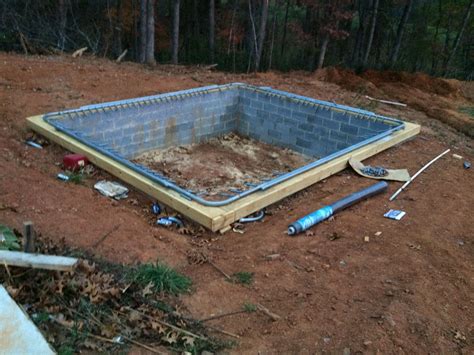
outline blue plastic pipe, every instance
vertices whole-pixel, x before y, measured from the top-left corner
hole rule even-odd
[[[387,182],[382,181],[358,191],[331,204],[311,213],[291,224],[288,228],[288,235],[295,235],[302,232],[323,221],[339,211],[348,207],[364,199],[366,199],[372,196],[380,193],[386,190],[388,186]]]

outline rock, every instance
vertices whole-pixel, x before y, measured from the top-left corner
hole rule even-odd
[[[271,254],[266,256],[265,255],[265,259],[270,261],[278,259],[280,256],[280,254]]]
[[[363,342],[363,345],[367,347],[371,345],[372,343],[372,341],[367,340]]]
[[[370,240],[369,236],[365,236],[364,238],[364,242],[369,242]]]
[[[379,236],[383,233],[380,231],[377,232],[373,235],[377,237]]]

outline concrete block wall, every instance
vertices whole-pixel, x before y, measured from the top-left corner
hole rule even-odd
[[[287,96],[275,93],[271,90],[245,87],[240,87],[239,129],[240,133],[264,142],[288,148],[309,156],[320,157],[327,155],[348,147],[393,127],[388,123],[378,119],[370,118],[359,114],[347,112],[320,105],[293,99],[291,93]]]
[[[141,104],[132,104],[120,107],[93,110],[63,115],[60,120],[63,127],[74,131],[95,144],[107,146],[116,152],[129,159],[149,150],[166,148],[171,146],[198,143],[214,136],[218,136],[236,130],[236,111],[238,107],[238,90],[222,90],[204,93],[186,94],[186,93],[165,99]]]
[[[352,112],[339,108],[334,108],[312,99],[303,98],[296,95],[265,88],[254,87],[243,84],[231,84],[217,87],[194,89],[152,97],[102,105],[90,106],[51,118],[54,123],[97,145],[130,159],[148,150],[201,142],[213,137],[235,131],[260,141],[288,148],[309,156],[322,157],[348,147],[393,127],[394,123],[359,112]]]

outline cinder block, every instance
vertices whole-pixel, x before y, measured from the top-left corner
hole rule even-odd
[[[341,123],[340,130],[341,132],[346,133],[352,135],[357,135],[358,133],[358,127],[350,125],[345,123]]]
[[[300,123],[299,125],[298,123],[298,128],[306,132],[313,132],[313,130],[314,126],[312,124],[304,123]]]
[[[269,129],[268,132],[268,136],[272,138],[279,139],[281,139],[281,132],[279,132],[274,129]]]
[[[301,148],[305,148],[309,149],[312,148],[312,143],[308,140],[303,139],[299,137],[297,137],[296,140],[296,145]]]
[[[322,119],[322,126],[331,130],[339,131],[340,129],[340,122],[335,121],[327,119]]]
[[[339,142],[343,142],[345,143],[347,139],[347,135],[346,134],[336,130],[331,130],[329,135],[330,139]]]

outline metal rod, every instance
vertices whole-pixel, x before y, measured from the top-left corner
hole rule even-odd
[[[265,216],[265,212],[264,210],[260,210],[260,211],[253,215],[246,217],[240,218],[239,221],[241,223],[248,223],[257,221],[261,220]]]
[[[412,181],[425,170],[432,164],[450,151],[450,149],[448,149],[442,153],[428,163],[424,166],[416,173],[400,188],[390,197],[389,201],[393,201]]]
[[[366,188],[358,191],[339,200],[330,205],[328,205],[311,213],[291,224],[288,228],[288,235],[294,235],[300,233],[325,220],[334,214],[353,205],[358,202],[380,193],[386,190],[388,186],[387,182],[381,181]]]

